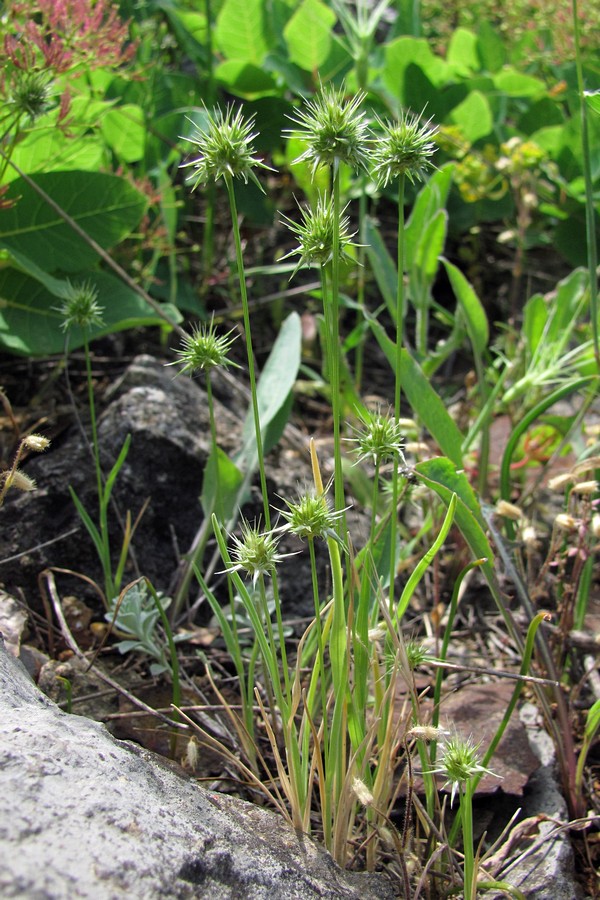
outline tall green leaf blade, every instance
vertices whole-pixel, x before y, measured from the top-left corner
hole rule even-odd
[[[423,423],[444,453],[459,468],[462,464],[462,449],[463,437],[456,424],[447,411],[440,397],[432,387],[419,366],[408,351],[403,347],[401,357],[401,368],[400,373],[402,388],[415,414]],[[379,322],[371,317],[370,322],[374,335],[393,369],[395,365],[396,348]]]
[[[493,555],[485,534],[485,522],[477,496],[464,472],[456,467],[450,459],[442,457],[438,457],[416,464],[415,469],[425,482],[449,503],[452,495],[456,494],[460,502],[469,515],[469,519],[465,519],[463,524],[468,524],[467,532],[470,536],[469,543],[473,542],[477,549],[478,557],[483,555],[489,558]],[[474,527],[471,518],[476,525],[481,534],[470,533]],[[456,519],[460,526],[461,520],[457,508]],[[485,549],[484,553],[478,552]]]
[[[284,322],[263,369],[257,385],[257,394],[261,431],[265,445],[269,442],[272,448],[275,435],[279,436],[285,424],[281,419],[282,411],[286,410],[289,414],[290,395],[299,370],[301,355],[301,324],[299,315],[295,312],[290,314]],[[252,468],[256,465],[257,455],[253,411],[249,409],[242,431],[242,452],[234,459],[239,468]]]
[[[413,264],[420,272],[420,277],[427,282],[432,282],[439,266],[439,258],[445,244],[448,222],[448,212],[442,208],[432,217],[423,231],[422,237],[417,246]]]
[[[383,298],[390,313],[395,320],[396,315],[397,275],[397,268],[373,220],[367,216],[365,223],[366,250],[370,265]]]
[[[229,521],[239,504],[239,493],[243,480],[243,476],[239,469],[221,448],[217,447],[215,452],[211,451],[206,463],[204,471],[201,498],[202,510],[207,518],[214,512],[221,523]]]
[[[406,225],[404,238],[405,244],[405,266],[408,271],[413,264],[416,249],[427,224],[438,211],[445,208],[455,166],[451,163],[443,166],[435,172],[419,193],[416,200],[409,220]]]
[[[481,355],[487,347],[489,339],[489,325],[485,311],[475,291],[472,286],[463,274],[455,265],[444,259],[443,262],[455,295],[463,311],[470,340],[476,352]]]
[[[116,175],[93,172],[70,171],[35,174],[33,179],[83,230],[105,250],[117,245],[138,225],[147,206],[147,199],[126,180]],[[0,217],[0,247],[18,251],[32,259],[41,268],[50,273],[58,271],[73,273],[93,267],[98,261],[98,255],[24,179],[20,178],[11,183],[5,199],[15,201],[14,206],[3,211]]]

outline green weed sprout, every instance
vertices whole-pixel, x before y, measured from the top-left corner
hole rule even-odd
[[[78,283],[67,281],[62,304],[57,309],[62,319],[62,328],[66,332],[64,356],[68,356],[68,334],[74,329],[80,330],[83,340],[91,434],[91,451],[95,468],[99,515],[97,526],[70,485],[69,490],[79,515],[93,541],[103,570],[105,600],[107,608],[119,592],[132,535],[130,516],[128,512],[117,568],[113,574],[108,519],[108,508],[115,481],[128,453],[130,440],[128,436],[106,480],[101,467],[89,342],[90,329],[102,323],[103,309],[97,301],[98,293],[96,287],[89,281]]]
[[[394,416],[397,423],[400,419],[401,395],[401,362],[404,337],[405,302],[404,279],[405,233],[405,186],[407,177],[411,182],[423,180],[428,169],[434,167],[431,158],[435,149],[433,138],[436,132],[430,121],[422,122],[420,117],[404,112],[397,122],[377,120],[380,133],[375,141],[372,155],[374,176],[381,188],[393,181],[398,181],[397,201],[398,213],[397,248],[397,274],[395,364]],[[392,611],[394,603],[394,588],[396,565],[395,552],[397,528],[397,510],[399,487],[399,464],[395,458],[392,479],[392,499],[390,575],[389,604]]]

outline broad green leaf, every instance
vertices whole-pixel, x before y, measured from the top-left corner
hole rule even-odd
[[[249,61],[259,67],[270,47],[265,17],[266,8],[263,0],[225,0],[217,19],[215,33],[215,42],[226,58]]]
[[[473,287],[458,268],[447,260],[443,259],[443,263],[449,278],[454,294],[460,305],[465,316],[467,331],[474,350],[480,355],[484,353],[489,341],[489,325],[485,311]]]
[[[60,306],[66,283],[58,279],[54,279],[33,265],[29,273],[8,266],[0,269],[0,346],[15,354],[33,356],[61,353],[65,346],[65,335],[61,327],[62,319],[57,310]],[[93,338],[127,328],[164,323],[140,296],[115,277],[102,271],[83,272],[72,282],[91,281],[98,288],[98,301],[103,310],[103,324],[91,330],[89,336]],[[69,338],[69,347],[73,349],[83,344],[83,336],[79,329],[72,329]]]
[[[452,73],[461,76],[467,76],[472,73],[479,71],[481,65],[478,50],[478,37],[471,31],[462,27],[458,27],[453,31],[448,48],[446,58]]]
[[[228,522],[239,504],[239,493],[243,480],[243,476],[239,469],[221,448],[217,447],[210,454],[205,465],[201,496],[201,504],[205,517],[209,517],[214,511],[219,521]]]
[[[257,385],[257,394],[261,431],[264,444],[272,443],[275,435],[280,434],[285,424],[281,422],[282,409],[289,413],[290,394],[297,377],[301,355],[301,324],[299,315],[295,312],[290,314],[284,322],[263,369]],[[250,408],[243,426],[242,437],[242,451],[236,458],[236,464],[245,469],[255,467],[257,456],[254,421],[252,408]]]
[[[240,59],[231,59],[225,61],[215,68],[215,78],[222,86],[233,93],[248,97],[256,97],[272,93],[276,87],[276,82],[272,75],[261,66]]]
[[[463,437],[456,424],[447,411],[441,399],[424,375],[418,364],[404,347],[401,356],[401,368],[400,373],[402,390],[409,402],[414,413],[425,426],[436,441],[444,454],[460,467],[462,463],[462,449]],[[394,370],[395,364],[396,347],[379,322],[370,316],[371,328],[381,348]]]
[[[302,0],[295,12],[284,28],[284,35],[288,48],[290,60],[304,70],[311,72],[317,71],[323,64],[327,58],[331,49],[332,29],[336,19],[335,14],[320,0]]]
[[[145,119],[143,110],[137,104],[125,104],[114,108],[105,115],[100,128],[107,143],[119,160],[128,163],[137,162],[144,158],[146,133]]]
[[[493,127],[493,118],[487,97],[479,91],[475,90],[469,93],[465,100],[453,109],[449,117],[452,123],[460,127],[463,135],[472,143],[490,134]]]
[[[407,68],[413,65],[422,70],[429,81],[435,86],[440,86],[447,80],[448,68],[447,63],[433,53],[427,41],[421,38],[407,37],[400,37],[387,45],[385,49],[385,64],[382,77],[385,86],[402,104],[406,103],[406,91],[405,80]]]
[[[504,41],[498,32],[489,21],[483,18],[478,27],[478,40],[479,38],[478,50],[483,69],[491,73],[496,72],[501,68],[505,61],[506,57],[506,53]]]
[[[543,81],[530,75],[525,74],[517,70],[507,66],[494,75],[494,84],[499,91],[514,97],[534,97],[546,93],[546,87]]]
[[[83,230],[106,251],[125,238],[138,224],[147,206],[147,199],[125,179],[115,175],[93,172],[72,171],[35,174],[34,180]],[[24,179],[20,178],[11,183],[5,199],[17,199],[14,206],[2,212],[0,219],[0,247],[16,250],[33,260],[41,268],[49,272],[60,271],[71,273],[88,269],[98,263],[98,255]]]
[[[10,159],[23,171],[29,174],[41,172],[77,170],[96,171],[102,166],[104,151],[102,143],[96,136],[92,135],[77,138],[67,137],[57,128],[32,132],[14,146]],[[5,183],[19,177],[12,167],[8,166],[4,178]]]

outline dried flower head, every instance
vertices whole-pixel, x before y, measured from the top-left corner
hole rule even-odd
[[[421,740],[427,742],[437,741],[450,734],[449,732],[438,726],[426,725],[414,726],[405,734],[407,739]]]
[[[315,209],[299,206],[302,221],[298,223],[287,217],[283,216],[287,226],[299,241],[298,246],[283,257],[284,260],[297,254],[300,258],[291,278],[295,275],[301,266],[315,264],[323,267],[332,261],[334,250],[334,206],[333,199],[319,195]],[[339,260],[353,261],[345,248],[351,245],[354,234],[349,232],[350,223],[348,216],[342,216],[339,222]]]
[[[356,437],[346,439],[357,445],[354,449],[358,456],[358,460],[371,459],[374,465],[379,465],[387,460],[397,458],[405,465],[403,452],[404,446],[404,438],[401,432],[400,423],[395,420],[393,416],[385,415],[380,412],[371,412],[366,410],[360,414],[361,425],[353,429]]]
[[[516,505],[504,500],[499,500],[496,505],[496,513],[512,521],[519,521],[523,515],[521,508]]]
[[[337,90],[332,85],[328,88],[321,86],[319,94],[313,99],[306,101],[305,109],[297,111],[296,115],[290,118],[296,127],[287,132],[289,137],[296,137],[307,143],[307,148],[294,162],[308,161],[311,165],[313,177],[319,165],[333,166],[343,162],[355,169],[366,168],[368,159],[367,147],[368,141],[368,128],[365,115],[359,110],[365,95],[360,92],[350,99],[346,99],[344,84]]]
[[[176,351],[179,359],[167,365],[181,365],[181,372],[191,375],[198,371],[210,371],[212,368],[234,366],[238,365],[228,359],[227,355],[236,337],[231,337],[232,330],[223,335],[217,334],[214,325],[214,319],[209,324],[203,323],[195,327],[191,334],[185,334],[182,339],[182,348]]]
[[[67,286],[64,292],[63,304],[57,309],[63,320],[61,328],[66,331],[76,326],[86,330],[103,324],[102,315],[104,310],[97,301],[98,293],[98,288],[89,281],[77,283],[67,282]]]
[[[30,434],[23,439],[23,446],[26,448],[35,452],[43,452],[50,444],[50,440],[44,436],[37,434]]]
[[[421,122],[421,116],[406,112],[396,122],[384,121],[376,117],[382,134],[376,139],[372,155],[374,177],[383,188],[391,181],[405,174],[411,182],[423,180],[428,169],[434,167],[431,158],[436,148],[433,138],[438,130],[431,125],[431,119],[425,122]]]
[[[243,571],[250,575],[254,585],[261,576],[271,576],[276,566],[287,554],[277,553],[278,540],[272,532],[261,532],[259,528],[244,521],[241,526],[241,537],[232,534],[232,541],[231,556],[234,564],[227,569],[226,572]]]
[[[365,807],[369,807],[374,803],[374,798],[372,793],[364,782],[357,777],[355,777],[352,784],[352,790],[361,805]]]
[[[254,118],[244,119],[241,108],[234,110],[233,106],[227,106],[224,112],[218,107],[212,113],[205,109],[208,124],[203,128],[193,122],[194,131],[191,137],[182,138],[196,146],[197,155],[192,160],[182,164],[182,168],[191,167],[195,170],[189,179],[194,191],[199,184],[211,181],[215,181],[222,177],[242,178],[246,184],[251,179],[262,190],[261,186],[254,172],[254,167],[270,168],[254,156],[253,140],[258,136],[253,132]]]
[[[35,480],[17,468],[15,468],[4,474],[4,482],[2,494],[3,496],[8,489],[12,488],[24,492],[30,492],[35,490],[37,486]]]
[[[482,774],[488,774],[500,777],[481,765],[479,750],[479,744],[475,744],[472,737],[466,739],[458,735],[454,735],[444,742],[442,749],[439,769],[432,770],[432,774],[438,773],[444,775],[446,779],[444,787],[451,785],[451,807],[457,791],[475,776]]]

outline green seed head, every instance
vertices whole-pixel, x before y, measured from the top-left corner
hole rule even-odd
[[[298,223],[284,216],[288,228],[292,231],[299,242],[298,246],[284,257],[284,259],[297,255],[300,257],[298,264],[291,277],[293,277],[301,266],[315,264],[323,267],[332,261],[334,249],[334,208],[333,199],[319,196],[315,210],[305,207],[300,207],[302,221]],[[350,223],[348,217],[342,215],[339,225],[339,259],[351,262],[352,258],[346,251],[347,247],[352,245],[352,239],[354,235],[349,232]]]
[[[306,108],[297,112],[295,117],[290,117],[296,127],[288,132],[289,136],[297,137],[309,146],[294,162],[308,161],[311,165],[313,176],[320,165],[333,165],[343,161],[355,169],[366,168],[367,160],[368,127],[365,116],[359,109],[364,99],[365,94],[359,93],[350,99],[346,100],[344,85],[339,89],[321,87],[320,93],[314,99],[306,101]]]
[[[227,357],[228,352],[235,339],[231,337],[231,331],[224,335],[218,335],[215,330],[213,321],[208,325],[203,323],[195,328],[191,334],[186,334],[182,339],[182,348],[176,351],[179,359],[168,365],[181,365],[181,372],[191,375],[198,371],[209,371],[213,368],[234,365]]]
[[[342,513],[334,511],[330,508],[325,494],[318,494],[313,491],[307,491],[294,502],[286,501],[288,509],[280,512],[287,524],[284,528],[292,532],[302,539],[326,538],[335,536],[335,526]]]
[[[479,750],[479,744],[475,744],[472,737],[464,738],[458,735],[454,735],[444,742],[440,762],[440,768],[433,771],[443,774],[447,780],[445,786],[452,785],[451,796],[451,806],[458,790],[474,777],[481,774],[495,774],[481,765]]]
[[[86,330],[103,324],[102,314],[104,310],[97,301],[98,293],[98,288],[89,281],[78,283],[67,282],[67,286],[64,292],[64,299],[62,305],[57,309],[63,320],[61,328],[66,331],[76,326]]]
[[[233,106],[228,106],[224,112],[218,107],[212,114],[206,111],[207,125],[204,129],[194,123],[194,132],[191,138],[182,138],[195,145],[196,156],[181,167],[191,167],[195,170],[190,179],[193,191],[200,183],[217,180],[222,177],[241,178],[247,183],[250,178],[262,191],[261,186],[254,172],[253,167],[270,168],[254,156],[253,140],[258,136],[253,131],[254,118],[244,119],[241,109],[234,110]]]
[[[25,117],[31,123],[38,119],[52,108],[54,95],[53,84],[46,73],[29,70],[15,69],[10,92],[9,104],[21,115]]]
[[[392,416],[366,411],[360,415],[361,425],[353,429],[356,437],[348,439],[356,445],[354,449],[358,456],[358,460],[371,459],[376,466],[390,459],[399,458],[404,465],[403,447],[404,449],[404,440],[400,426]]]
[[[241,526],[241,537],[232,536],[231,556],[234,564],[227,571],[245,571],[255,584],[260,576],[272,576],[275,567],[286,556],[277,552],[278,540],[271,532],[261,532],[258,527],[252,526],[247,522],[243,522]]]
[[[373,153],[373,173],[380,186],[385,187],[391,181],[405,174],[412,182],[423,180],[428,169],[434,167],[431,158],[436,148],[433,142],[437,129],[431,126],[431,120],[421,123],[421,117],[408,113],[403,113],[397,122],[385,122],[376,117],[382,133],[375,142]]]

